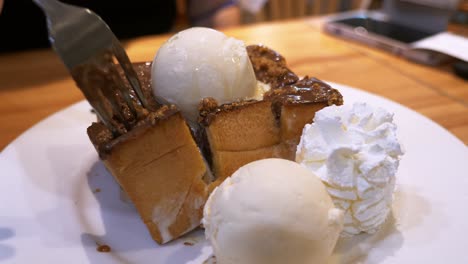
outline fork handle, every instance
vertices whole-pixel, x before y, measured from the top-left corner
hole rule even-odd
[[[63,4],[58,1],[54,0],[32,0],[35,4],[39,6],[43,11],[48,13],[52,10],[56,9],[58,7],[62,4],[63,6]]]
[[[56,0],[32,0],[35,4],[39,6],[46,14],[46,16],[53,20],[54,20],[62,16],[63,16],[63,8],[70,6],[68,5]]]

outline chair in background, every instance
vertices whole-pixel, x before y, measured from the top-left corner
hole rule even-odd
[[[266,21],[273,21],[308,16],[321,15],[352,10],[361,8],[369,2],[365,0],[269,0],[260,11],[255,14],[252,14],[245,11],[242,12],[242,19],[243,23],[252,23]]]

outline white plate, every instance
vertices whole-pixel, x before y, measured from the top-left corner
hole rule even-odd
[[[87,102],[80,102],[42,121],[19,137],[0,154],[0,262],[7,263],[200,263],[212,252],[203,237],[202,231],[197,231],[165,246],[158,246],[150,237],[134,208],[120,200],[118,188],[111,175],[107,173],[86,135],[86,128],[94,119]],[[395,113],[399,137],[406,150],[399,169],[395,209],[396,223],[387,234],[375,243],[369,251],[366,263],[468,263],[467,245],[468,229],[468,150],[464,144],[437,124],[409,109],[383,98],[338,84],[334,86],[341,91],[347,104],[357,101],[364,101],[377,106],[381,106]],[[101,253],[96,250],[98,244],[110,245],[111,253]],[[184,245],[184,241],[195,244],[192,246]]]

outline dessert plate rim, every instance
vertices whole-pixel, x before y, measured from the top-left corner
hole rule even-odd
[[[44,262],[91,263],[202,263],[211,253],[211,249],[203,237],[202,231],[198,230],[162,247],[153,242],[132,206],[120,200],[118,188],[104,168],[87,137],[86,128],[95,118],[87,101],[81,101],[51,115],[33,126],[10,143],[0,154],[0,165],[3,182],[0,186],[0,261],[7,263],[21,263],[39,259]],[[394,208],[395,228],[381,239],[375,242],[364,263],[406,263],[412,261],[432,263],[448,262],[455,263],[468,262],[468,255],[463,253],[464,235],[468,234],[468,223],[463,222],[468,216],[462,209],[468,201],[468,177],[463,177],[468,170],[468,147],[447,130],[428,118],[400,104],[380,96],[345,85],[328,82],[342,93],[346,104],[356,101],[363,101],[375,106],[380,106],[394,113],[398,129],[397,133],[407,153],[402,158],[398,177]],[[108,245],[111,249],[109,253],[98,252],[99,245]]]

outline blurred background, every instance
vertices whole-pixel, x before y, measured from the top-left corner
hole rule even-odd
[[[162,1],[138,0],[127,1],[119,0],[112,1],[98,0],[62,0],[64,2],[89,8],[102,17],[118,37],[123,40],[130,38],[147,35],[171,33],[193,26],[205,26],[219,29],[248,24],[292,19],[306,17],[322,16],[335,13],[341,13],[359,9],[364,10],[378,10],[385,7],[397,21],[422,28],[432,34],[448,29],[460,32],[467,31],[466,26],[468,22],[468,2],[463,0],[310,0],[166,0]],[[44,15],[38,7],[30,0],[0,0],[2,6],[0,17],[0,53],[48,47],[47,31]]]
[[[330,1],[322,0],[168,0],[160,1],[138,0],[127,1],[117,0],[113,1],[97,0],[62,0],[64,2],[89,8],[98,14],[107,22],[118,38],[123,39],[152,34],[159,34],[173,32],[192,26],[205,26],[217,28],[223,28],[245,24],[279,20],[341,12],[370,6],[377,7],[381,1],[345,0],[334,0]],[[3,9],[0,15],[0,52],[7,52],[35,48],[49,47],[44,15],[38,7],[30,0],[0,0],[3,4]]]

